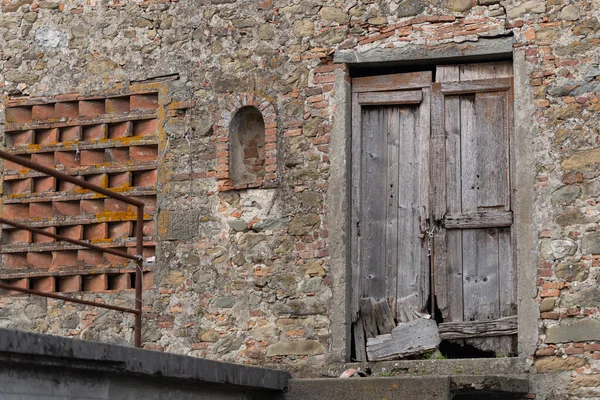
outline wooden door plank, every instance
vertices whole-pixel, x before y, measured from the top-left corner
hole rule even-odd
[[[478,207],[499,207],[508,208],[508,161],[506,144],[504,107],[506,100],[506,92],[495,92],[491,93],[477,93],[475,97],[476,130],[477,134],[477,155],[476,159],[477,167]]]
[[[459,65],[437,65],[436,68],[436,82],[456,82],[460,80],[460,74]]]
[[[462,81],[495,78],[504,78],[513,76],[513,69],[511,61],[507,61],[503,62],[478,63],[470,64],[464,64],[460,65],[460,80]]]
[[[513,265],[511,231],[510,227],[505,229],[499,229],[499,234],[498,238],[499,248],[498,258],[499,270],[499,313],[500,316],[506,316],[516,314],[517,310],[516,301],[516,269]]]
[[[358,319],[354,322],[352,324],[354,339],[355,361],[362,362],[367,361],[366,346],[366,340],[365,336],[363,323],[362,319],[359,314]]]
[[[371,92],[359,93],[358,97],[360,105],[400,105],[419,104],[422,100],[422,90],[413,90],[411,91],[378,92]]]
[[[400,112],[398,107],[387,107],[388,116],[387,121],[387,144],[388,158],[386,190],[387,215],[386,234],[386,299],[391,300],[394,305],[394,315],[396,315],[397,290],[398,266],[399,266],[398,253],[397,249],[401,242],[398,229],[398,203],[400,185],[399,182],[399,159],[400,137]]]
[[[419,162],[418,175],[418,197],[417,201],[418,211],[418,232],[414,232],[419,235],[419,244],[418,248],[419,254],[418,258],[420,266],[419,270],[420,278],[420,291],[419,296],[421,301],[420,308],[425,311],[430,295],[431,279],[428,243],[428,236],[427,232],[429,228],[430,216],[430,172],[429,168],[430,160],[431,114],[430,95],[430,88],[423,88],[423,99],[421,104],[416,111],[416,120],[415,130],[418,143],[418,148],[417,153]]]
[[[464,277],[463,281],[464,313],[464,321],[493,319],[499,317],[499,279],[498,275],[499,263],[498,258],[499,254],[498,241],[498,230],[494,228],[488,229],[463,230],[463,235],[466,233],[471,233],[471,237],[474,237],[474,250],[475,255],[473,264],[465,262],[463,266]],[[463,247],[463,255],[465,251],[465,247]]]
[[[414,293],[420,293],[419,283],[420,258],[420,245],[418,215],[418,173],[419,169],[418,162],[418,144],[415,132],[415,111],[413,107],[404,107],[399,110],[400,120],[400,137],[399,170],[398,184],[400,188],[396,205],[398,210],[398,234],[399,242],[397,247],[398,251],[398,286],[397,295],[399,299]]]
[[[351,256],[351,278],[352,280],[350,302],[350,314],[351,322],[355,322],[359,315],[359,301],[361,293],[361,248],[362,244],[360,234],[361,212],[362,208],[361,203],[361,175],[363,167],[361,126],[362,127],[361,117],[362,113],[357,94],[352,94],[352,117],[351,168]]]
[[[451,322],[439,324],[439,332],[441,340],[459,339],[495,336],[513,335],[517,333],[517,315],[513,315],[504,317],[488,320],[461,322]]]
[[[444,222],[446,229],[471,229],[497,227],[508,227],[512,225],[513,221],[513,215],[512,211],[506,211],[494,210],[492,211],[484,211],[465,213],[450,213],[446,215]]]
[[[429,71],[418,72],[384,75],[356,78],[352,79],[352,93],[387,91],[407,89],[416,89],[430,86],[432,78],[432,73]]]
[[[359,302],[360,302],[360,312],[366,338],[373,338],[377,336],[378,332],[377,324],[375,314],[374,302],[372,298],[368,297],[366,298],[361,298]]]
[[[487,79],[468,81],[441,83],[441,91],[446,95],[450,95],[469,94],[483,92],[490,92],[507,91],[512,86],[513,78],[496,78],[494,79]]]
[[[391,333],[396,326],[388,303],[385,299],[376,302],[374,306],[375,317],[378,330],[380,334],[386,334]]]
[[[386,112],[384,108],[365,107],[363,111],[362,135],[364,139],[363,146],[364,174],[362,196],[362,213],[364,222],[361,226],[363,247],[362,282],[363,286],[361,297],[372,297],[376,299],[384,298],[385,294],[385,247],[384,249],[386,226],[386,200],[383,194],[386,193],[386,176],[385,171],[387,167],[387,131]]]
[[[446,200],[446,152],[445,147],[446,143],[445,126],[444,97],[440,90],[440,83],[432,83],[431,130],[431,159],[430,163],[431,179],[431,210],[432,226],[435,230],[432,249],[433,255],[431,275],[434,282],[435,299],[438,307],[443,313],[447,313],[449,303],[446,243],[446,233],[441,223],[447,211]]]

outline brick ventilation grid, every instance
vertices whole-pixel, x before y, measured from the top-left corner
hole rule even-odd
[[[98,185],[132,197],[145,203],[144,230],[144,256],[149,257],[155,254],[155,233],[154,216],[156,207],[158,143],[158,93],[141,93],[124,96],[84,98],[76,96],[63,96],[55,102],[34,102],[18,100],[9,101],[6,111],[5,147],[14,154]],[[3,217],[59,234],[135,254],[135,233],[136,208],[121,202],[55,179],[13,163],[4,161],[2,211]],[[127,259],[62,242],[43,236],[4,226],[2,232],[0,280],[16,286],[51,292],[66,292],[124,290],[134,288],[134,267]],[[144,271],[144,286],[149,287],[152,283],[152,272]]]

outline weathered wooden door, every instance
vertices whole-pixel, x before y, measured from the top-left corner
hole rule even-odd
[[[513,219],[511,199],[510,146],[513,95],[512,67],[510,63],[494,63],[445,66],[438,66],[432,96],[432,208],[435,227],[433,274],[435,278],[435,298],[444,322],[439,326],[442,339],[470,339],[466,342],[482,350],[489,350],[506,355],[513,354],[515,350],[516,316],[516,278],[511,229]]]
[[[426,235],[428,221],[430,102],[431,72],[422,72],[353,79],[352,201],[352,310],[356,356],[358,360],[366,360],[364,339],[389,332],[395,327],[394,319],[401,320],[407,303],[418,309],[425,308],[429,293],[429,266]]]
[[[498,63],[437,66],[435,84],[430,71],[353,79],[352,174],[352,269],[351,310],[355,356],[358,361],[366,360],[365,340],[390,332],[398,323],[411,321],[424,311],[435,314],[441,339],[457,341],[505,355],[514,355],[517,329],[515,263],[513,254],[510,141],[512,125],[513,84],[511,63]]]

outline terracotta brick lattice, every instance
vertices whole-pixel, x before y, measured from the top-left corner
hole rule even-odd
[[[217,145],[217,161],[216,174],[219,191],[224,191],[249,188],[272,187],[276,186],[278,182],[277,159],[277,133],[278,127],[275,108],[267,98],[256,92],[250,92],[234,95],[228,95],[220,99],[223,104],[223,111],[215,126],[215,134]]]
[[[6,112],[5,142],[9,151],[18,156],[135,198],[151,205],[156,203],[158,146],[159,142],[159,92],[145,92],[118,96],[85,98],[72,94],[60,98],[10,100]],[[2,216],[54,233],[116,249],[131,254],[135,254],[135,208],[89,191],[10,162],[4,162],[2,206]],[[133,288],[134,267],[125,259],[5,226],[2,231],[0,281],[14,286],[49,292],[63,292],[127,290]],[[144,238],[144,254],[147,258],[155,253],[154,206],[145,209]],[[151,272],[145,271],[144,282],[152,282]],[[19,294],[15,291],[5,291],[0,294]]]

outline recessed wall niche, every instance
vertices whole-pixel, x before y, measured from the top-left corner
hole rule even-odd
[[[218,190],[222,191],[251,188],[265,188],[277,186],[277,126],[275,110],[272,104],[263,96],[255,92],[232,95],[228,94],[218,100],[222,111],[215,127],[217,146],[217,158],[216,175],[218,183]]]
[[[261,184],[265,174],[265,124],[261,113],[257,108],[250,106],[246,106],[237,111],[231,121],[229,129],[230,137],[230,169],[231,177],[235,186],[242,185],[246,185]]]

